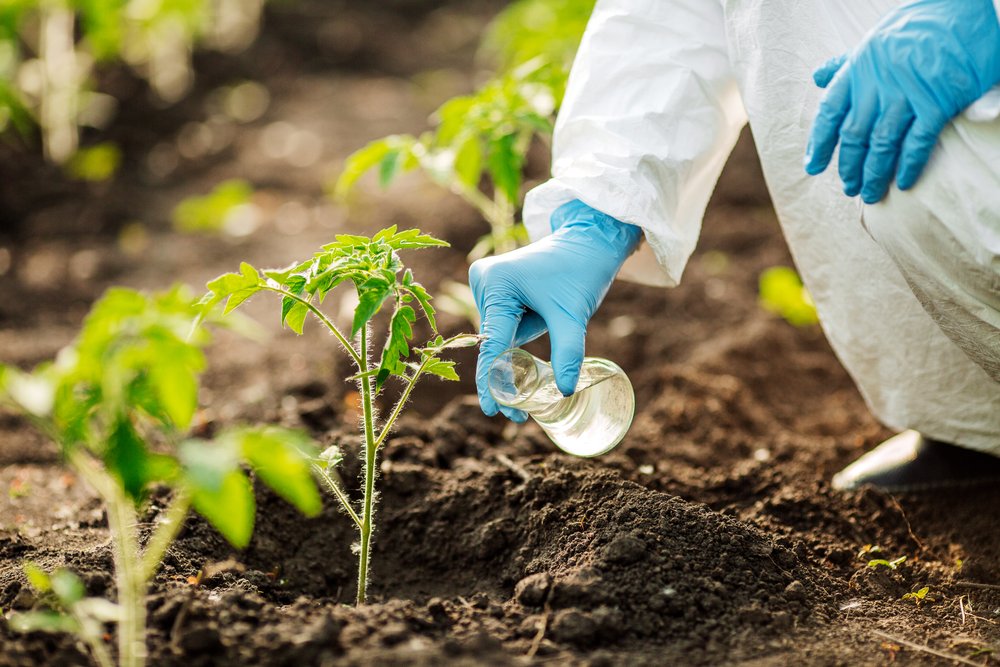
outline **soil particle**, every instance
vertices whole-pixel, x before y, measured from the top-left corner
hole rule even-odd
[[[516,585],[514,589],[514,598],[522,605],[528,607],[539,607],[544,603],[552,584],[552,577],[547,573],[537,573],[528,576],[520,580]]]

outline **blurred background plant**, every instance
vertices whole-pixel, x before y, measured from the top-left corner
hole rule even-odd
[[[524,244],[528,238],[516,219],[520,206],[528,151],[535,140],[549,143],[556,114],[564,94],[570,68],[595,0],[517,0],[502,11],[491,23],[482,42],[481,57],[489,64],[491,75],[475,92],[448,100],[431,117],[433,128],[419,136],[394,135],[375,140],[349,156],[334,188],[335,195],[342,200],[365,172],[377,170],[380,184],[386,188],[398,174],[420,168],[435,182],[454,192],[477,210],[490,225],[490,231],[470,253],[470,261],[494,252],[505,252]]]
[[[174,103],[187,93],[193,80],[192,53],[196,45],[230,52],[246,47],[257,36],[263,0],[1,0],[0,5],[0,132],[12,129],[24,137],[31,137],[37,127],[46,159],[61,164],[73,161],[78,149],[81,127],[105,128],[115,114],[117,100],[99,90],[96,81],[101,66],[123,62],[147,81],[153,93],[164,103]],[[119,161],[106,149],[75,161],[88,181],[101,174],[112,174]]]
[[[380,185],[387,188],[399,174],[418,169],[476,209],[489,225],[489,233],[481,237],[468,256],[470,262],[490,254],[509,251],[529,241],[523,226],[517,221],[522,199],[528,153],[535,140],[549,145],[556,115],[563,98],[571,66],[595,0],[517,0],[504,9],[491,23],[482,42],[481,56],[488,64],[490,76],[475,92],[448,100],[431,116],[432,129],[419,135],[392,135],[373,141],[349,156],[332,190],[336,198],[343,201],[361,177],[369,171],[377,171]],[[454,283],[442,285],[441,308],[477,323],[476,311],[467,286]]]

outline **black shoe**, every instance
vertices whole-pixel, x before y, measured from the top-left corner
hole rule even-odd
[[[890,492],[907,492],[959,487],[990,483],[1000,483],[1000,457],[926,438],[916,431],[908,430],[894,436],[861,457],[833,477],[832,486],[838,490],[854,490],[866,484]]]

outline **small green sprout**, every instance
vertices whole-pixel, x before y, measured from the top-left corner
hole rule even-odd
[[[303,512],[313,516],[321,510],[321,499],[310,471],[311,441],[302,433],[276,428],[231,428],[209,441],[186,435],[197,408],[198,380],[205,363],[202,348],[210,341],[206,330],[195,326],[200,312],[193,298],[181,287],[153,296],[118,287],[110,290],[93,306],[75,343],[60,352],[54,362],[42,364],[30,373],[0,363],[0,401],[19,411],[59,445],[67,464],[96,491],[106,508],[115,565],[117,606],[85,598],[76,578],[61,570],[49,575],[30,565],[25,572],[35,589],[54,595],[50,611],[11,615],[13,627],[70,631],[81,636],[100,665],[112,665],[104,647],[93,640],[98,624],[118,622],[118,662],[125,667],[141,667],[146,657],[146,590],[191,508],[206,518],[233,546],[247,546],[254,526],[255,500],[252,485],[241,464],[247,463],[262,481]],[[154,485],[172,487],[172,498],[142,548],[139,512]]]
[[[770,267],[762,273],[759,279],[759,300],[763,308],[779,315],[791,324],[798,327],[809,326],[818,322],[818,317],[814,302],[795,270],[789,267]]]
[[[310,315],[330,332],[353,362],[357,372],[347,379],[356,382],[362,402],[363,497],[360,509],[354,508],[334,470],[343,457],[339,447],[329,448],[313,461],[312,470],[337,499],[360,532],[357,603],[362,605],[366,600],[376,495],[375,484],[378,450],[385,441],[418,380],[427,374],[454,381],[459,379],[452,362],[440,358],[450,348],[474,346],[480,338],[473,335],[460,335],[446,339],[438,333],[430,294],[400,262],[398,251],[444,246],[448,244],[414,229],[399,231],[393,226],[370,237],[342,234],[308,260],[281,269],[261,271],[244,261],[238,273],[227,273],[209,282],[202,302],[205,314],[210,314],[217,304],[225,303],[223,313],[230,313],[260,291],[281,296],[280,322],[300,335]],[[319,307],[333,289],[345,283],[352,283],[358,298],[349,332],[342,331]],[[379,425],[372,404],[392,377],[402,380],[403,390],[387,418]],[[371,321],[384,307],[391,311],[387,333],[377,362],[369,357],[378,349],[371,341]],[[418,310],[425,317],[435,337],[421,347],[411,347]]]
[[[931,598],[927,598],[929,587],[925,586],[916,591],[907,593],[902,596],[901,600],[913,600],[918,607],[924,602]]]
[[[887,567],[892,570],[895,570],[900,565],[908,559],[905,555],[893,560],[879,559],[868,560],[867,566],[871,568],[876,568],[882,566]]]

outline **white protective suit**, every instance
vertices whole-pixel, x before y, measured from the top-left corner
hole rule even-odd
[[[1000,91],[993,89],[946,128],[920,181],[907,193],[893,187],[885,200],[871,207],[843,195],[834,162],[820,177],[807,177],[802,165],[807,139],[822,91],[812,81],[811,72],[830,57],[853,49],[895,2],[883,0],[598,0],[571,74],[569,88],[556,125],[552,179],[528,193],[523,217],[533,240],[550,232],[549,215],[557,206],[576,198],[607,214],[643,228],[647,242],[624,266],[620,276],[649,284],[676,286],[698,237],[705,206],[742,126],[749,120],[773,202],[800,273],[813,298],[831,344],[877,417],[891,428],[913,428],[933,438],[1000,455],[1000,211]]]

